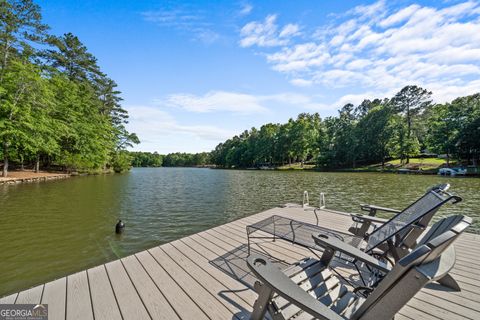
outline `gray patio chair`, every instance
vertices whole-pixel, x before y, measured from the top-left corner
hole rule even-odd
[[[367,211],[368,215],[360,214],[350,214],[354,223],[348,230],[351,233],[357,236],[364,237],[369,232],[372,227],[375,228],[387,222],[387,219],[376,217],[376,215],[379,211],[383,212],[392,213],[396,215],[400,214],[405,211],[412,211],[417,207],[422,205],[431,198],[432,194],[430,191],[435,191],[436,195],[453,196],[447,192],[451,185],[447,183],[433,186],[428,189],[425,194],[403,210],[399,210],[375,205],[369,204],[361,204],[360,207],[362,211]],[[419,221],[417,224],[419,228],[427,226],[431,218],[431,217],[426,216],[423,221]],[[459,202],[462,200],[459,196],[454,202]],[[434,215],[433,211],[432,217]]]
[[[315,237],[317,241],[328,248],[320,260],[309,258],[282,271],[266,258],[259,255],[251,255],[246,262],[258,280],[254,287],[259,295],[250,318],[254,320],[263,319],[268,310],[273,319],[327,319],[331,320],[350,319],[393,319],[396,313],[419,291],[428,283],[442,278],[453,268],[455,261],[455,250],[451,245],[457,238],[472,222],[470,218],[463,216],[451,216],[436,226],[434,231],[428,233],[424,242],[395,264],[392,269],[385,269],[386,275],[368,295],[364,296],[357,291],[341,282],[328,266],[336,250],[347,252],[375,268],[382,268],[382,263],[361,251],[335,238],[323,237]]]
[[[416,246],[419,238],[428,226],[433,217],[441,206],[449,202],[455,204],[463,200],[461,197],[451,194],[447,192],[449,185],[445,184],[433,187],[429,190],[421,197],[409,206],[379,226],[377,225],[370,234],[366,233],[363,237],[367,239],[367,246],[364,251],[374,254],[380,250],[383,254],[388,253],[396,262],[410,252],[410,250]]]
[[[360,236],[333,230],[320,226],[275,215],[247,227],[248,248],[250,253],[250,238],[267,238],[250,235],[258,230],[273,235],[273,239],[282,239],[312,249],[318,248],[310,235],[322,234],[337,238],[349,244],[359,248],[370,254],[384,259],[397,261],[415,247],[418,239],[428,225],[434,215],[441,206],[449,202],[456,203],[462,201],[460,197],[448,193],[441,188],[433,188],[411,205],[388,220],[383,224],[377,227],[370,233]]]

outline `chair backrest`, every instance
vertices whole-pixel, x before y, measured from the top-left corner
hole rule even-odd
[[[458,230],[454,228],[464,226],[460,223],[464,220],[464,216],[460,215],[455,215],[451,216],[442,219],[433,224],[426,234],[421,238],[418,244],[419,246],[427,243],[434,238],[451,229]]]
[[[471,225],[472,219],[465,216],[459,215],[443,219],[425,241],[409,254],[397,262],[391,270],[367,298],[354,312],[351,319],[390,319],[420,290],[429,282],[440,279],[450,271],[455,262],[455,253],[452,244],[463,231]]]
[[[446,190],[449,185],[442,185],[443,188],[439,187],[430,189],[424,195],[401,212],[397,214],[385,223],[376,229],[369,235],[366,250],[368,252],[374,249],[387,241],[392,239],[396,236],[404,239],[416,225],[421,225],[422,227],[426,227],[434,215],[442,205],[452,200],[456,203],[462,200],[460,197],[449,194]]]

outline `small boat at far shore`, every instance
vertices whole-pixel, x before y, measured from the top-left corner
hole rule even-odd
[[[438,175],[451,176],[461,175],[465,176],[467,172],[467,169],[461,168],[440,168],[438,172]]]

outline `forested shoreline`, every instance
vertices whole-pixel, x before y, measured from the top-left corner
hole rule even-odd
[[[283,164],[295,162],[311,162],[321,169],[353,168],[374,163],[384,163],[389,159],[401,159],[401,163],[408,163],[410,158],[424,154],[445,154],[447,164],[451,158],[466,164],[477,165],[480,151],[480,93],[457,98],[449,103],[437,104],[432,102],[430,91],[417,86],[405,86],[392,98],[365,100],[357,106],[348,103],[338,111],[338,116],[321,119],[319,114],[303,113],[283,124],[265,124],[259,129],[253,128],[218,145],[211,153],[211,161],[218,166],[227,168],[238,167],[256,167],[262,165],[278,166]]]
[[[462,164],[477,166],[480,153],[480,94],[456,98],[449,103],[437,104],[432,102],[430,91],[416,86],[406,86],[393,97],[373,100],[365,100],[357,106],[348,103],[338,111],[338,116],[322,118],[318,113],[303,113],[283,124],[271,123],[244,132],[220,144],[210,153],[196,154],[177,153],[164,156],[159,154],[143,153],[133,154],[133,166],[203,166],[209,164],[222,168],[245,168],[276,167],[295,162],[314,164],[317,169],[332,170],[362,166],[377,163],[383,164],[389,159],[400,159],[405,165],[411,158],[429,154],[442,154],[446,159],[447,165],[452,158]],[[148,158],[156,157],[160,161],[155,165],[149,165]]]
[[[139,143],[137,136],[128,132],[124,126],[128,118],[128,112],[120,106],[122,100],[115,81],[109,78],[100,68],[95,57],[75,35],[69,33],[59,36],[49,34],[49,27],[42,22],[40,7],[30,0],[0,0],[0,104],[0,163],[2,167],[2,176],[6,177],[10,166],[22,169],[28,166],[36,171],[41,168],[66,170],[105,171],[112,170],[120,172],[129,169],[131,159],[125,149],[135,143]]]
[[[132,159],[132,167],[162,167],[160,166],[168,167],[190,167],[211,165],[210,153],[206,152],[198,153],[184,153],[178,152],[165,155],[158,154],[157,152],[130,152],[129,154]]]

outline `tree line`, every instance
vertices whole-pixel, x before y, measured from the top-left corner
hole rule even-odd
[[[400,158],[402,163],[407,164],[411,157],[424,153],[446,154],[447,160],[454,158],[477,165],[480,149],[480,93],[455,99],[449,103],[441,104],[432,103],[432,92],[417,86],[406,86],[391,98],[365,100],[357,106],[348,103],[340,109],[337,116],[322,119],[318,113],[303,113],[283,124],[265,124],[258,129],[253,128],[221,143],[210,153],[210,161],[220,167],[229,168],[241,168],[265,166],[276,166],[294,162],[313,162],[320,168],[332,169],[341,168],[354,168],[358,166],[376,163],[385,163],[388,159]]]
[[[182,153],[178,152],[165,155],[158,154],[157,152],[130,152],[129,154],[132,158],[132,163],[133,167],[182,167],[203,166],[211,164],[210,153],[206,152],[198,153]]]
[[[3,161],[2,175],[7,176],[9,167],[13,164],[22,168],[26,165],[32,165],[37,172],[41,166],[68,169],[96,169],[122,171],[129,168],[131,159],[125,149],[140,141],[136,135],[127,131],[125,127],[129,115],[121,105],[122,98],[115,82],[102,72],[95,58],[77,36],[67,33],[61,36],[56,36],[49,33],[49,27],[42,22],[40,7],[30,0],[0,0],[0,156]]]

